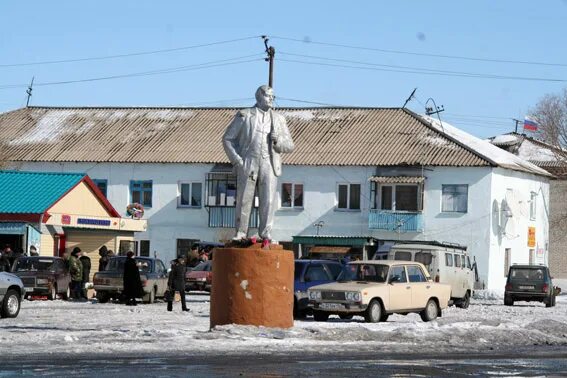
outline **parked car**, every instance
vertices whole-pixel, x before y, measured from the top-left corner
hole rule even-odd
[[[337,261],[323,260],[296,260],[294,268],[294,317],[298,318],[302,318],[312,313],[308,305],[308,297],[307,290],[311,287],[325,283],[334,282],[342,270],[343,265]]]
[[[386,252],[377,253],[373,258],[377,260],[385,259],[390,260],[413,261],[419,262],[423,264],[435,282],[445,283],[451,285],[451,304],[455,304],[458,307],[465,309],[469,307],[470,299],[474,293],[474,287],[477,280],[476,268],[475,264],[471,264],[470,256],[468,254],[466,247],[455,244],[436,242],[428,243],[409,243],[395,244]]]
[[[30,297],[36,295],[46,296],[51,300],[55,300],[59,294],[64,299],[69,298],[70,294],[69,285],[71,281],[70,274],[63,259],[59,257],[45,257],[39,256],[25,257],[26,256],[17,258],[11,271],[21,279],[26,289],[26,297]]]
[[[380,260],[352,262],[346,265],[335,283],[323,284],[308,289],[309,305],[313,310],[315,321],[326,321],[331,314],[336,314],[342,319],[349,319],[356,315],[362,315],[367,322],[375,322],[386,321],[390,314],[397,313],[402,314],[419,313],[423,321],[431,321],[442,315],[442,310],[448,306],[451,290],[451,285],[433,282],[423,264],[415,262]]]
[[[15,318],[19,314],[21,303],[21,301],[25,294],[25,288],[20,278],[13,274],[5,272],[0,272],[0,317],[5,318]]]
[[[536,265],[512,265],[509,270],[505,289],[504,304],[511,307],[515,301],[534,301],[543,302],[548,307],[555,306],[556,300],[556,295],[548,267]]]
[[[95,273],[93,280],[94,288],[96,292],[96,297],[101,304],[107,302],[111,299],[118,299],[122,298],[124,265],[127,257],[123,256],[118,256],[110,259],[105,270],[100,272]],[[162,261],[158,259],[147,257],[134,257],[139,268],[144,294],[142,300],[146,303],[153,303],[157,297],[163,297],[166,290],[168,278],[166,269]]]
[[[212,261],[208,260],[200,263],[189,271],[189,269],[186,273],[186,291],[193,291],[197,290],[210,292],[212,283]]]

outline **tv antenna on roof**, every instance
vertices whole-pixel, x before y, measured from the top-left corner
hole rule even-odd
[[[27,95],[26,106],[27,108],[29,105],[30,99],[32,95],[33,86],[34,78],[33,76],[30,84],[26,91]]]
[[[414,89],[410,95],[406,100],[403,106],[402,105],[402,109],[404,109],[408,102],[411,101],[414,96],[417,89],[417,87],[415,88]]]
[[[445,110],[443,106],[444,105],[438,106],[437,106],[434,99],[430,97],[426,102],[425,105],[425,114],[428,116],[432,116],[430,115],[436,114],[439,121],[440,126],[443,132],[444,132],[443,124],[442,122],[439,114]],[[430,101],[433,103],[433,106],[427,106]]]

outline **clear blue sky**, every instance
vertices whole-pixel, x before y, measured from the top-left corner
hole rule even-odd
[[[513,130],[512,118],[522,118],[544,94],[558,92],[567,86],[567,0],[531,1],[506,0],[448,1],[289,1],[210,1],[206,2],[182,1],[2,1],[0,9],[0,112],[25,106],[25,87],[34,75],[37,84],[88,79],[192,66],[187,69],[171,73],[56,85],[34,86],[31,105],[73,106],[250,106],[256,86],[267,82],[267,64],[261,60],[264,48],[260,37],[223,44],[128,57],[53,64],[23,65],[29,63],[108,56],[177,48],[268,34],[276,50],[275,85],[278,106],[310,106],[306,103],[289,101],[283,98],[347,106],[399,107],[416,86],[418,96],[407,107],[421,114],[429,97],[445,108],[441,118],[475,135],[483,137]],[[500,76],[565,80],[553,81],[447,76],[447,71]],[[558,65],[520,64],[425,56],[416,54],[428,54],[497,60],[553,63]],[[195,69],[194,65],[251,56],[242,60],[257,59],[250,62]],[[357,49],[326,45],[317,42],[365,47],[369,49]],[[425,75],[423,69],[441,71],[442,75]],[[335,65],[371,68],[367,69],[340,67]],[[403,54],[376,50],[396,50]],[[312,65],[288,60],[318,63]]]

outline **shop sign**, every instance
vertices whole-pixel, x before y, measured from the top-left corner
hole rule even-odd
[[[534,227],[528,227],[528,247],[530,247],[532,248],[536,246],[536,228]]]
[[[82,218],[78,218],[77,220],[77,224],[85,225],[98,226],[110,226],[112,221],[108,220],[100,219]]]
[[[64,214],[62,215],[61,216],[61,224],[66,225],[70,225],[71,223],[71,216],[69,215]]]

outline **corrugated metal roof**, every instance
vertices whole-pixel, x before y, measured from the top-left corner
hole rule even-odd
[[[8,141],[5,153],[13,161],[84,162],[213,163],[228,163],[220,139],[238,108],[68,108],[28,107],[0,115],[0,140]],[[410,111],[399,108],[279,108],[286,118],[297,149],[293,153],[284,155],[284,163],[300,165],[384,166],[417,165],[442,166],[491,166],[494,162],[468,146],[444,134]]]
[[[395,176],[373,176],[369,178],[369,181],[374,182],[381,183],[404,184],[415,184],[422,183],[425,179],[425,177]]]
[[[34,214],[42,213],[46,210],[84,178],[85,174],[65,173],[51,173],[8,171],[0,171],[0,207],[0,213],[11,213]]]

